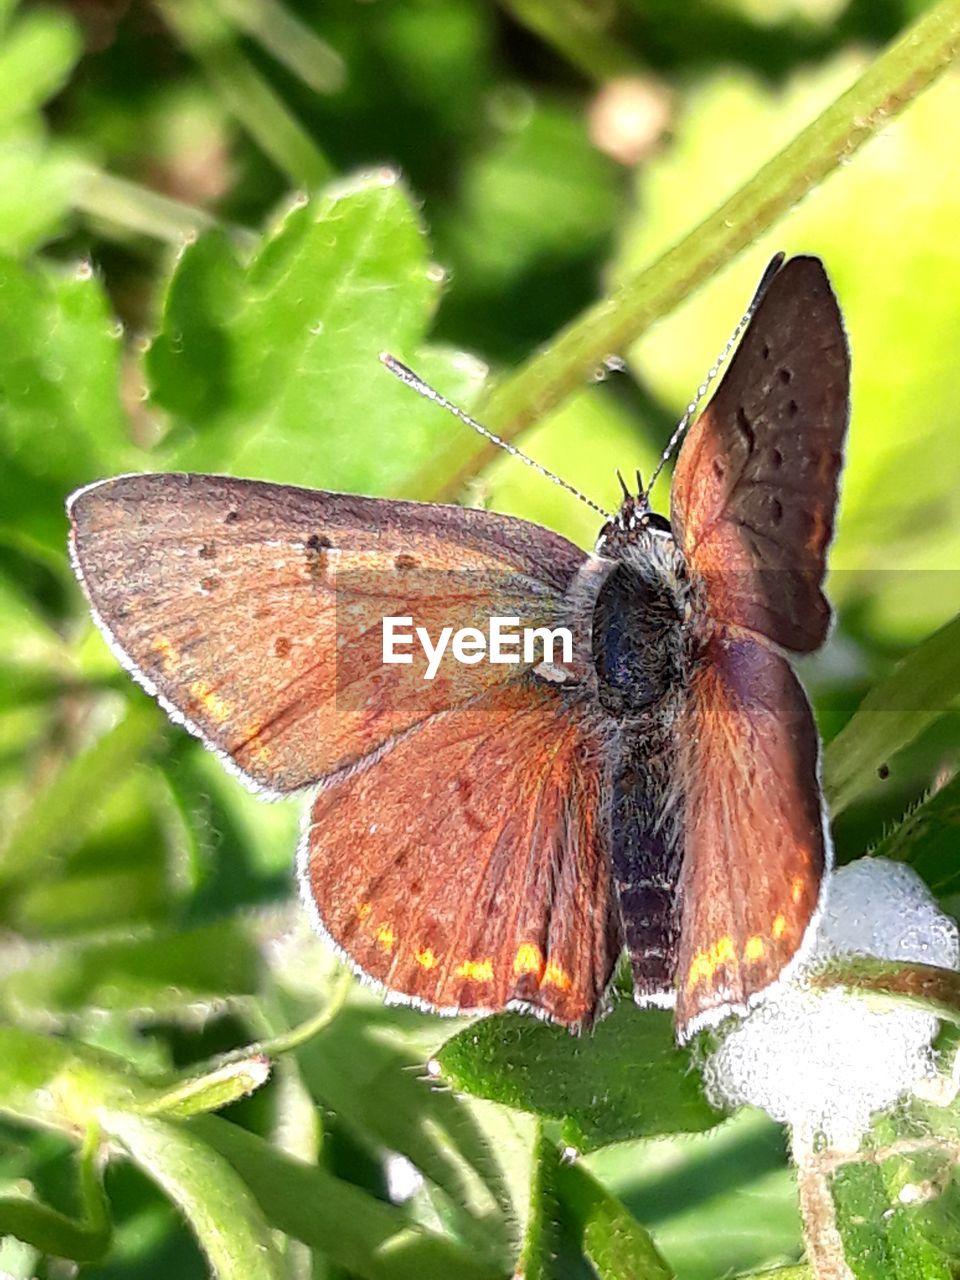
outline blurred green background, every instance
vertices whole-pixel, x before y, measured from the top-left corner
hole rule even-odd
[[[286,1204],[314,1205],[315,1239],[258,1190],[250,1217],[293,1276],[445,1275],[474,1255],[503,1275],[526,1219],[533,1135],[528,1116],[429,1089],[421,1067],[454,1028],[433,1018],[389,1008],[355,984],[339,993],[335,962],[308,933],[291,899],[298,804],[260,805],[132,688],[92,628],[66,562],[63,499],[76,486],[116,471],[184,467],[394,496],[434,497],[451,482],[451,447],[472,473],[459,498],[543,522],[588,547],[597,533],[591,512],[507,457],[477,468],[459,427],[391,380],[376,355],[390,348],[466,406],[481,404],[486,381],[524,361],[594,300],[637,272],[695,225],[858,77],[879,50],[928,7],[917,0],[304,0],[87,0],[41,5],[0,0],[0,1018],[16,1031],[104,1048],[150,1080],[289,1027],[346,993],[346,1004],[304,1052],[283,1060],[266,1087],[230,1108],[231,1127],[331,1174],[333,1181],[287,1188]],[[607,507],[617,505],[616,469],[649,471],[680,413],[737,321],[773,251],[820,253],[842,302],[853,354],[853,418],[830,586],[839,622],[825,651],[802,666],[825,738],[833,738],[877,679],[960,608],[960,165],[960,75],[948,73],[759,241],[523,437],[524,448]],[[778,1129],[746,1114],[709,1136],[632,1141],[596,1151],[586,1165],[649,1228],[672,1267],[693,1280],[795,1259],[801,1250],[795,1193]],[[205,1189],[176,1181],[146,1131],[120,1136],[113,1143],[134,1158],[109,1165],[113,1244],[84,1270],[95,1277],[206,1276],[213,1257]],[[839,858],[860,856],[933,787],[950,786],[958,759],[958,718],[947,687],[909,746],[837,818]],[[70,1125],[16,1102],[21,1060],[0,1092],[0,1196],[81,1217]],[[465,1251],[404,1270],[403,1249],[375,1251],[375,1234],[396,1241],[410,1223]],[[10,1235],[0,1247],[0,1274],[61,1277],[69,1265]],[[208,1188],[240,1167],[213,1130],[189,1129]],[[617,1274],[557,1244],[558,1275]],[[362,1224],[354,1252],[335,1239],[352,1217]],[[951,907],[960,884],[948,871],[936,886]]]

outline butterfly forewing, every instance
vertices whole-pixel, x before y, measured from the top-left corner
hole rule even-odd
[[[819,647],[826,635],[830,613],[821,588],[833,525],[849,401],[849,355],[840,313],[821,262],[813,257],[794,257],[777,273],[757,309],[717,393],[689,433],[678,458],[672,487],[672,523],[691,572],[703,586],[707,608],[714,620],[747,628],[790,650],[805,652]]]
[[[529,679],[485,693],[470,703],[438,715],[386,747],[373,768],[354,770],[323,785],[314,801],[299,860],[301,884],[321,927],[361,970],[403,997],[443,1011],[495,1010],[516,1002],[576,1028],[589,1025],[598,1009],[622,945],[610,878],[603,808],[606,758],[578,696],[545,689]]]
[[[279,793],[299,788],[361,759],[410,726],[493,685],[516,678],[523,665],[443,663],[433,679],[424,679],[425,657],[410,644],[411,665],[384,664],[383,616],[410,617],[436,637],[442,625],[485,627],[490,616],[517,617],[530,626],[552,623],[583,554],[563,538],[522,521],[478,511],[333,494],[228,478],[172,474],[123,477],[82,490],[71,503],[73,559],[101,624],[123,661],[174,714],[230,760],[249,781]]]

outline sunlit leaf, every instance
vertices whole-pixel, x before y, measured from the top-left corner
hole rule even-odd
[[[586,1037],[576,1038],[563,1029],[513,1014],[499,1015],[478,1022],[445,1043],[437,1058],[444,1075],[456,1087],[502,1103],[563,1121],[565,1138],[576,1147],[584,1150],[627,1138],[677,1132],[698,1132],[719,1123],[720,1118],[706,1102],[697,1076],[689,1071],[689,1059],[675,1045],[671,1015],[657,1010],[640,1010],[625,1000]]]
[[[956,662],[957,647],[960,642],[960,619],[959,615],[921,644],[868,694],[854,716],[828,746],[824,759],[824,780],[826,793],[834,813],[839,812],[853,800],[876,784],[879,772],[892,756],[947,710],[960,692],[960,665]]]
[[[412,202],[393,172],[381,172],[335,188],[312,202],[295,206],[267,235],[251,261],[242,267],[225,240],[203,240],[185,251],[168,290],[163,325],[146,362],[155,400],[176,415],[179,423],[163,458],[171,465],[196,470],[230,469],[240,474],[373,493],[395,491],[431,457],[435,441],[458,427],[438,408],[424,404],[380,365],[379,352],[389,350],[419,366],[421,372],[461,399],[478,373],[475,364],[421,348],[440,288]]]

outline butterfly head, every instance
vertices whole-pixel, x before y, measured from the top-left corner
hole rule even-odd
[[[638,495],[631,494],[618,472],[624,495],[623,501],[616,515],[603,526],[596,544],[596,553],[617,558],[624,547],[633,545],[649,536],[672,537],[672,529],[669,520],[651,509],[638,474]]]

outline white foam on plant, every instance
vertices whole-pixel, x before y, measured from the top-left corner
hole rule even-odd
[[[710,1100],[724,1108],[755,1105],[793,1129],[795,1143],[812,1144],[820,1133],[833,1150],[856,1151],[874,1112],[889,1107],[921,1081],[929,1081],[937,1075],[931,1044],[939,1025],[933,1015],[904,1006],[880,1008],[864,997],[836,988],[816,991],[806,984],[806,974],[829,958],[854,954],[960,969],[960,933],[955,922],[942,913],[923,881],[908,865],[866,857],[833,873],[815,946],[801,968],[745,1017],[726,1037],[704,1066],[704,1078]]]

